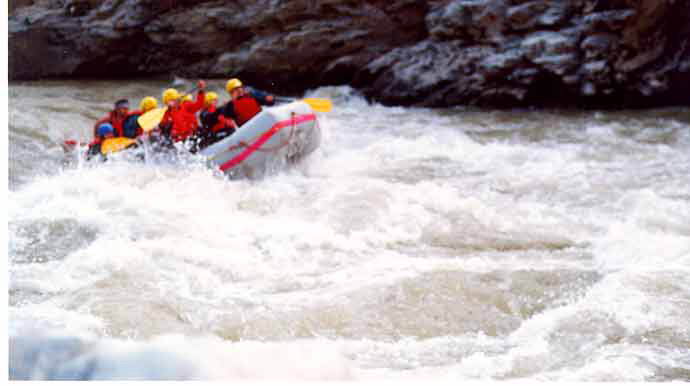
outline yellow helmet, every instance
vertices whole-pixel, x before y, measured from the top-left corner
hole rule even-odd
[[[218,98],[218,95],[214,92],[207,92],[205,96],[205,105],[210,105],[212,101],[216,100],[217,102]]]
[[[154,97],[148,96],[144,98],[143,98],[140,103],[140,109],[144,112],[157,108],[158,104],[156,99]]]
[[[238,79],[236,78],[235,78],[228,80],[228,82],[226,84],[226,89],[228,93],[237,88],[243,86],[242,82]]]
[[[186,94],[182,99],[182,101],[193,101],[193,98],[191,94]]]
[[[170,88],[165,90],[162,95],[163,103],[166,104],[170,101],[175,100],[180,98],[180,96],[179,92],[175,89]]]

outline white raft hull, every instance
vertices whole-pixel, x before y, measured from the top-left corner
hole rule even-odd
[[[264,107],[262,112],[247,122],[232,135],[200,151],[200,155],[205,156],[210,167],[219,169],[231,177],[241,177],[256,178],[280,169],[289,163],[293,163],[314,151],[320,145],[321,133],[315,113],[308,104],[299,101],[273,107]]]

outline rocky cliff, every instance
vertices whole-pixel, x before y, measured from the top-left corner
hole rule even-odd
[[[690,103],[690,0],[532,0],[462,0],[448,1],[384,0],[355,1],[343,0],[297,0],[215,1],[193,0],[18,0],[10,3],[9,32],[9,76],[13,80],[64,77],[133,77],[172,74],[191,77],[224,77],[237,76],[257,86],[281,93],[295,93],[322,85],[350,84],[374,100],[389,104],[433,106],[472,104],[503,107],[565,105],[607,107],[635,107]]]

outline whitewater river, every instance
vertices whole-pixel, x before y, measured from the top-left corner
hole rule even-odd
[[[137,163],[124,160],[95,164],[67,159],[59,145],[65,139],[89,140],[90,126],[120,97],[129,97],[135,106],[143,95],[160,95],[165,82],[68,82],[10,83],[8,234],[10,376],[14,379],[131,379],[444,380],[690,381],[690,108],[622,112],[434,110],[384,107],[369,104],[346,88],[321,88],[308,95],[333,99],[333,112],[318,114],[324,136],[319,149],[294,167],[259,180],[227,180],[192,157],[176,163]],[[221,80],[210,84],[226,99]]]

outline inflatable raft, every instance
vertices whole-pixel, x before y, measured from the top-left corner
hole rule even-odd
[[[208,165],[213,168],[218,168],[230,177],[244,177],[255,178],[279,169],[287,164],[295,162],[314,151],[320,145],[321,131],[314,111],[309,104],[299,101],[273,107],[264,107],[263,111],[247,122],[230,136],[205,148],[198,153],[207,158]]]

